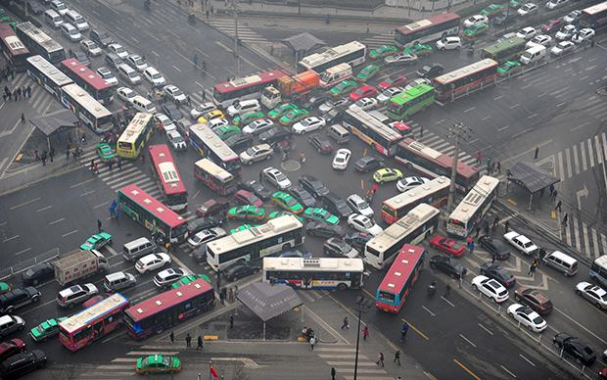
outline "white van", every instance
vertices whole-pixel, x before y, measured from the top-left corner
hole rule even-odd
[[[544,58],[547,54],[547,50],[545,46],[538,44],[526,50],[519,59],[522,64],[526,65],[537,62]]]
[[[131,99],[131,102],[136,109],[140,112],[155,113],[156,109],[155,105],[151,101],[140,95],[137,95]]]
[[[59,15],[64,16],[65,16],[69,9],[62,1],[58,0],[53,0],[50,5],[51,9],[58,13]]]
[[[142,256],[153,253],[157,246],[154,242],[144,237],[132,241],[125,244],[124,243],[122,255],[126,261],[132,261]]]
[[[44,19],[46,23],[54,28],[58,28],[63,24],[63,20],[62,18],[56,11],[52,10],[48,10],[44,12]]]
[[[62,33],[72,42],[79,42],[82,38],[82,36],[80,32],[76,27],[69,23],[65,22],[61,25],[61,27]]]
[[[342,81],[347,79],[352,78],[353,75],[351,66],[347,63],[343,63],[327,69],[326,71],[322,73],[319,83],[320,87],[330,87]]]
[[[89,29],[89,25],[82,15],[81,17],[81,15],[77,12],[72,10],[70,10],[65,14],[66,21],[72,24],[77,27],[79,31],[85,31]]]
[[[335,140],[337,144],[342,144],[346,143],[350,141],[351,135],[347,129],[341,125],[339,124],[332,124],[328,129],[328,136]]]
[[[544,263],[548,266],[550,266],[562,272],[567,277],[573,276],[577,273],[578,267],[578,263],[575,259],[570,256],[559,251],[554,251],[543,258]]]
[[[137,71],[133,69],[133,68],[126,64],[120,64],[118,67],[119,74],[128,81],[131,85],[135,85],[140,84],[142,80]]]
[[[239,100],[235,102],[232,106],[228,107],[227,111],[231,117],[236,117],[234,116],[240,115],[251,112],[260,111],[261,107],[258,100],[254,99],[249,100]]]

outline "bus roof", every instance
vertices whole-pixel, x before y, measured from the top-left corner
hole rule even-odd
[[[48,77],[56,84],[60,87],[62,87],[68,84],[72,84],[73,80],[66,75],[45,59],[39,55],[35,55],[27,58],[28,63]]]
[[[68,95],[86,109],[97,119],[108,117],[112,115],[110,111],[102,105],[87,92],[76,84],[72,83],[64,86],[61,90]]]
[[[588,7],[583,10],[583,13],[585,13],[592,16],[598,14],[607,10],[607,1]]]
[[[402,247],[394,261],[384,277],[378,288],[379,291],[395,294],[399,293],[411,275],[420,259],[422,258],[425,251],[423,247],[407,244]]]
[[[187,300],[207,292],[214,292],[214,288],[204,279],[199,279],[188,284],[182,286],[176,289],[169,290],[141,302],[126,309],[125,312],[134,322],[138,322],[181,303]]]
[[[61,62],[61,66],[69,73],[72,73],[77,76],[81,79],[86,83],[91,86],[96,90],[101,90],[106,89],[110,87],[100,76],[78,60],[74,58],[69,58]]]
[[[392,102],[398,105],[402,105],[416,98],[429,92],[434,91],[434,87],[428,85],[424,83],[422,83],[402,93],[397,95],[391,99],[391,103]]]
[[[309,69],[313,69],[317,66],[324,64],[329,61],[341,56],[345,56],[351,52],[366,48],[365,45],[357,41],[352,41],[352,42],[341,45],[331,48],[329,48],[323,52],[319,53],[315,53],[305,57],[298,63],[303,66]]]
[[[468,221],[474,214],[482,204],[490,193],[492,193],[499,183],[499,179],[484,174],[458,205],[451,214],[449,218],[454,220],[463,221]]]
[[[214,153],[217,156],[224,161],[237,160],[240,158],[222,139],[214,133],[210,127],[204,124],[199,123],[190,126],[190,133],[193,133],[211,149]]]
[[[594,264],[598,265],[603,268],[607,269],[607,255],[602,255],[594,260]]]
[[[18,38],[15,32],[9,24],[0,23],[0,37],[4,42],[4,43],[11,51],[12,55],[29,54],[29,50],[25,46],[22,41]]]
[[[451,168],[453,163],[453,157],[446,155],[427,146],[422,143],[411,138],[407,138],[399,143],[399,147],[409,151],[428,160],[430,160],[443,167]],[[476,167],[468,165],[459,159],[457,168],[457,172],[461,175],[467,178],[474,176],[479,171]]]
[[[156,217],[164,221],[170,228],[174,228],[185,223],[185,219],[162,203],[141,189],[136,184],[131,184],[120,189],[119,192],[120,192],[137,203],[150,212]]]
[[[214,86],[214,91],[220,93],[227,93],[232,92],[236,90],[248,87],[255,85],[272,82],[283,76],[287,75],[280,70],[272,70],[252,75],[245,77],[239,78],[226,82],[219,83]]]
[[[421,20],[408,24],[398,27],[397,31],[405,35],[417,32],[426,28],[433,26],[433,25],[460,19],[459,15],[455,13],[442,13],[444,14],[435,15],[423,20]]]
[[[264,257],[263,262],[263,270],[278,270],[301,271],[328,271],[341,272],[358,271],[362,272],[364,268],[363,260],[359,258],[309,258],[311,259],[295,257]]]
[[[516,36],[507,39],[487,46],[482,49],[487,54],[493,55],[497,54],[502,51],[510,48],[514,46],[525,46],[527,41],[523,38]]]
[[[169,147],[165,144],[149,145],[149,152],[150,158],[154,164],[159,177],[161,179],[165,194],[169,195],[172,194],[180,194],[186,192],[185,186],[181,178],[178,170],[175,164]]]
[[[44,47],[46,51],[50,53],[63,50],[63,47],[40,29],[35,26],[29,21],[17,24],[16,28],[20,30],[31,38],[40,45]]]
[[[351,69],[351,68],[350,64],[346,63],[342,63],[331,67],[326,70],[325,71],[331,75],[335,73],[339,73],[346,70]]]
[[[226,182],[231,180],[235,177],[233,175],[207,158],[202,159],[195,162],[195,166],[203,171],[208,173],[218,180],[222,182]]]
[[[380,134],[383,138],[389,141],[393,141],[402,139],[402,135],[388,126],[383,123],[379,120],[371,115],[370,113],[365,111],[358,107],[349,108],[346,113],[352,117],[364,123],[367,127],[372,129],[376,132]]]
[[[94,305],[70,317],[66,320],[59,323],[60,328],[70,334],[89,324],[96,319],[111,313],[115,310],[129,305],[129,299],[118,293],[116,293],[111,296],[100,301]]]
[[[404,206],[415,202],[426,197],[431,194],[441,189],[449,187],[451,182],[450,179],[444,176],[439,176],[427,183],[419,186],[397,195],[384,201],[383,204],[392,209],[398,209]]]
[[[492,59],[487,58],[482,60],[466,66],[447,73],[435,78],[434,81],[442,85],[446,85],[468,76],[476,72],[482,71],[495,66],[498,66],[498,62]]]
[[[140,112],[135,115],[121,135],[118,141],[126,143],[134,143],[145,128],[148,123],[153,119],[153,115],[149,113],[144,113]]]

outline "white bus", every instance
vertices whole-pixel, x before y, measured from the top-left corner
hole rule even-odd
[[[362,64],[365,62],[366,52],[366,46],[358,41],[354,41],[349,43],[328,49],[322,53],[316,53],[303,58],[298,64],[298,71],[301,72],[309,70],[313,70],[319,74],[321,74],[328,69],[342,63],[347,63],[354,67]]]
[[[27,72],[31,79],[35,81],[58,99],[59,101],[61,97],[61,90],[63,86],[73,83],[73,80],[66,75],[40,55],[36,55],[31,57],[27,58],[26,68]]]
[[[428,204],[434,207],[439,208],[446,204],[448,197],[450,184],[451,182],[449,178],[443,176],[439,176],[427,183],[414,188],[383,201],[382,206],[381,217],[386,223],[391,224],[404,216],[411,210],[418,205],[422,203]]]
[[[378,269],[382,269],[391,263],[396,255],[404,244],[408,244],[417,245],[438,228],[438,224],[440,211],[432,206],[422,203],[413,209],[405,216],[385,229],[382,233],[372,238],[365,246],[365,254],[364,258],[367,263]]]
[[[16,34],[30,51],[33,54],[38,54],[40,55],[53,64],[57,64],[66,58],[65,51],[61,44],[60,44],[30,22],[24,22],[16,25]]]
[[[257,261],[266,256],[286,250],[302,244],[305,240],[303,224],[293,215],[285,215],[269,221],[265,224],[245,230],[237,232],[231,235],[210,242],[207,246],[207,262],[215,271],[224,269],[239,260],[252,261]]]
[[[64,106],[73,111],[79,120],[98,134],[106,132],[113,128],[112,113],[77,84],[69,84],[62,87],[61,101]]]
[[[398,47],[402,48],[409,47],[416,43],[429,43],[448,36],[454,36],[458,34],[461,19],[459,15],[454,13],[443,13],[435,15],[423,20],[419,20],[409,24],[398,27],[395,31],[395,42]]]
[[[499,183],[498,179],[490,176],[484,175],[479,180],[474,187],[469,192],[450,215],[446,227],[447,233],[451,236],[465,239],[472,231],[476,225],[480,222],[491,206],[496,196]]]
[[[312,258],[308,259],[304,258],[288,257],[265,257],[263,260],[263,281],[273,284],[279,284],[288,285],[294,288],[305,289],[337,289],[341,290],[350,289],[360,289],[363,285],[363,279],[364,267],[363,260],[359,258]]]
[[[593,263],[590,270],[589,276],[594,280],[600,283],[607,288],[607,255],[604,255],[597,258]]]
[[[193,124],[189,130],[189,140],[192,147],[203,157],[211,160],[233,175],[237,176],[241,173],[241,168],[239,156],[216,134],[212,131],[210,127],[204,124]]]

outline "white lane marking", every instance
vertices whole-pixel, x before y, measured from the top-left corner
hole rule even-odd
[[[8,209],[13,210],[14,210],[24,206],[28,205],[37,201],[41,200],[41,197],[40,197],[33,199],[17,205],[13,206]]]
[[[31,248],[27,248],[14,254],[16,256],[20,255],[31,250]]]
[[[579,226],[577,218],[573,217],[573,225],[575,240],[576,240],[575,245],[577,250],[580,251],[581,251],[581,243],[579,233]]]
[[[54,206],[51,205],[47,206],[36,211],[39,212],[45,211],[47,210],[53,207]]]
[[[589,159],[590,163],[590,167],[592,168],[595,166],[594,155],[592,144],[592,140],[590,137],[588,140],[587,138],[588,154]]]
[[[461,334],[459,334],[459,336],[475,348],[477,347],[476,345],[464,336]]]
[[[480,327],[484,330],[491,335],[494,335],[492,331],[491,331],[480,323],[477,323],[479,327]]]
[[[54,221],[48,223],[49,225],[53,225],[57,223],[61,222],[65,220],[65,218],[62,218],[58,219]]]
[[[519,356],[530,364],[535,367],[535,364],[527,358],[521,354],[519,354]]]
[[[434,313],[426,307],[422,305],[422,308],[426,311],[433,317],[434,317],[437,315]]]
[[[78,230],[74,230],[72,231],[62,235],[62,237],[66,237],[73,234],[78,232]]]
[[[515,376],[512,372],[502,365],[500,365],[501,368],[513,377],[516,378],[516,374]]]

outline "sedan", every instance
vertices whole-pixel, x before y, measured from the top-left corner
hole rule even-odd
[[[174,104],[168,103],[166,103],[161,106],[162,112],[166,114],[170,119],[175,120],[180,120],[183,116],[183,115],[178,106]]]
[[[378,100],[374,98],[366,97],[360,99],[353,104],[349,107],[350,109],[357,108],[361,109],[364,111],[366,111],[374,109],[378,104]]]
[[[136,92],[131,89],[127,87],[121,87],[116,90],[118,97],[124,101],[125,103],[129,104],[131,103],[133,98],[138,95]]]
[[[250,205],[256,206],[259,207],[263,205],[263,202],[255,195],[249,191],[243,190],[239,190],[239,191],[235,193],[234,197],[237,202],[241,204]]]
[[[595,36],[595,32],[593,29],[589,28],[584,28],[580,30],[572,37],[572,41],[577,44],[578,44],[584,41],[591,41]]]
[[[272,194],[272,192],[266,188],[266,187],[259,183],[255,180],[249,180],[239,184],[237,188],[251,192],[257,197],[262,200],[265,201],[269,200]]]
[[[261,268],[253,263],[247,262],[238,261],[221,272],[224,277],[230,282],[232,282],[259,272]]]
[[[460,49],[462,45],[460,37],[454,36],[448,36],[436,42],[436,46],[438,50],[447,50]]]
[[[512,287],[516,285],[516,278],[509,272],[503,267],[499,265],[490,263],[484,263],[480,268],[480,273],[488,277],[496,280],[500,283],[507,288]]]
[[[292,183],[286,175],[277,169],[272,167],[267,168],[263,169],[263,178],[269,182],[280,190],[285,190],[291,187]]]
[[[573,10],[565,16],[563,17],[563,21],[568,24],[572,24],[577,22],[581,16],[582,15],[582,11],[580,10]]]
[[[336,97],[338,97],[346,94],[352,91],[357,86],[357,82],[353,80],[344,80],[332,88],[331,88],[330,92],[331,96]]]
[[[281,125],[286,126],[290,125],[301,120],[309,116],[309,111],[308,111],[304,109],[293,109],[281,117],[280,117],[279,121]]]
[[[333,153],[333,147],[329,139],[319,134],[314,135],[309,137],[308,141],[314,148],[318,153],[326,155]]]
[[[133,68],[138,72],[142,72],[148,68],[148,65],[140,55],[134,54],[132,54],[127,57],[126,62]]]
[[[163,130],[168,133],[170,131],[176,131],[177,129],[176,125],[174,124],[173,120],[166,115],[162,113],[155,113],[154,116],[157,122],[160,129]]]
[[[96,147],[96,152],[98,156],[101,160],[102,162],[106,163],[110,162],[114,160],[116,156],[116,154],[108,143],[99,143]]]
[[[346,170],[350,159],[351,157],[351,151],[347,149],[339,149],[336,153],[333,160],[332,164],[332,168],[336,170]]]
[[[229,201],[224,198],[218,198],[214,199],[212,198],[199,205],[196,209],[196,215],[199,217],[205,217],[214,216],[219,214],[223,214],[229,207]]]
[[[569,24],[564,26],[555,34],[555,38],[560,41],[569,39],[573,37],[577,32],[577,28],[573,25]]]
[[[405,86],[404,90],[407,91],[408,91],[417,86],[421,84],[424,84],[431,85],[431,81],[429,79],[425,78],[417,78]]]
[[[573,51],[576,45],[571,41],[562,41],[560,42],[550,49],[550,53],[555,56],[560,56],[565,54],[571,51]]]
[[[418,60],[419,59],[417,55],[404,53],[401,53],[396,55],[390,56],[385,58],[384,61],[387,65],[399,65],[399,64],[407,66],[416,64]]]
[[[460,279],[467,270],[460,264],[458,260],[447,256],[441,255],[434,255],[430,260],[430,267],[434,270],[438,270],[446,274],[455,279]]]
[[[85,250],[97,250],[108,244],[112,244],[112,235],[105,232],[100,232],[102,233],[95,234],[88,238],[87,241],[80,246],[80,249]]]
[[[581,341],[577,338],[563,332],[562,332],[555,335],[553,339],[553,344],[561,351],[586,366],[591,366],[596,360],[596,355],[590,347],[589,345]]]
[[[123,60],[127,58],[129,54],[127,50],[121,45],[119,44],[113,43],[108,45],[109,52],[116,54],[119,58],[123,59]]]
[[[225,230],[219,227],[214,227],[212,228],[203,230],[198,232],[192,236],[187,239],[188,245],[192,248],[196,248],[220,237],[226,236],[227,234]]]
[[[26,344],[22,340],[17,338],[14,338],[10,340],[0,343],[0,363],[8,358],[26,350]]]
[[[294,124],[292,128],[295,134],[303,134],[317,130],[325,126],[327,122],[321,117],[316,117],[314,116],[306,118],[299,122]]]
[[[326,113],[334,109],[340,108],[341,107],[349,103],[349,100],[345,99],[340,99],[336,100],[328,100],[319,106],[319,111],[322,113]]]
[[[288,140],[292,137],[292,133],[289,129],[281,127],[274,127],[269,130],[260,134],[258,139],[262,142],[269,143],[273,143]]]
[[[265,219],[265,210],[266,209],[250,205],[246,205],[242,206],[234,207],[228,210],[227,214],[227,218],[229,219],[248,220],[261,221]]]
[[[374,77],[378,74],[379,74],[379,66],[374,64],[372,64],[365,66],[356,76],[356,80],[360,82],[366,82]]]
[[[527,255],[533,255],[540,249],[536,245],[532,243],[530,239],[514,231],[511,231],[503,235],[503,238],[518,250],[523,253]]]
[[[187,149],[187,144],[186,142],[180,133],[176,130],[171,130],[166,132],[166,136],[169,143],[172,148],[173,149],[177,151],[183,151]]]
[[[301,214],[304,210],[303,206],[292,196],[286,192],[278,191],[272,195],[271,200],[273,203],[291,213],[296,214]]]
[[[291,103],[284,103],[277,106],[273,109],[268,112],[267,116],[272,120],[276,120],[278,119],[287,113],[298,108],[299,107],[295,104]]]
[[[476,15],[470,16],[469,18],[465,20],[463,24],[464,28],[469,28],[475,25],[481,24],[485,24],[489,23],[489,21],[488,17],[478,14]]]
[[[309,192],[300,186],[294,186],[289,189],[289,193],[300,203],[305,207],[312,207],[314,206],[316,201],[315,200]]]
[[[326,223],[318,221],[313,221],[315,222],[310,222],[306,224],[305,229],[306,227],[306,233],[312,236],[323,237],[328,238],[335,237],[339,237],[343,236],[343,229],[337,225],[333,225]]]
[[[156,274],[153,281],[157,288],[163,288],[169,286],[173,283],[177,281],[187,275],[189,274],[185,269],[179,268],[169,268],[164,270],[163,270]]]
[[[388,78],[383,81],[379,83],[378,88],[382,90],[385,90],[392,87],[401,87],[407,84],[407,77],[404,75],[400,75],[397,77]]]
[[[581,282],[576,285],[576,293],[581,296],[585,298],[596,306],[600,309],[607,310],[607,291],[600,287],[590,283],[586,282]]]
[[[353,212],[372,218],[374,214],[373,209],[369,205],[367,201],[363,199],[359,194],[353,194],[348,197],[346,201],[347,203],[353,211]]]
[[[379,95],[376,97],[377,101],[381,104],[388,102],[391,98],[400,94],[404,91],[404,89],[400,87],[392,87],[385,90]]]
[[[323,247],[323,251],[325,255],[333,257],[338,257],[342,258],[344,257],[351,258],[355,258],[359,256],[359,252],[350,245],[343,240],[339,238],[330,238],[324,243]]]
[[[350,93],[349,97],[351,101],[355,102],[363,98],[375,96],[378,90],[374,87],[369,85],[363,85],[355,91],[351,93]]]
[[[479,238],[479,242],[480,246],[497,259],[500,260],[507,260],[510,255],[510,250],[507,244],[497,237],[489,235],[484,235]]]
[[[400,51],[397,47],[390,45],[383,45],[376,49],[370,50],[368,54],[369,58],[373,60],[392,55],[396,54]]]
[[[322,208],[307,208],[304,213],[303,217],[310,219],[333,225],[337,225],[339,222],[339,218],[326,210]]]
[[[530,40],[531,39],[537,34],[537,30],[533,27],[528,26],[530,27],[525,27],[520,30],[516,33],[516,36],[522,38],[526,40]]]
[[[550,20],[546,23],[541,25],[541,30],[545,33],[551,33],[558,29],[561,25],[563,21],[560,19],[553,19],[551,20]]]
[[[384,163],[382,159],[372,156],[365,156],[356,161],[354,165],[355,170],[362,173],[365,173],[370,171],[384,166]]]
[[[202,116],[208,113],[209,112],[217,109],[217,107],[214,103],[210,102],[207,102],[196,105],[190,112],[190,115],[192,119],[197,119]]]
[[[106,84],[111,87],[116,86],[118,85],[118,81],[116,77],[108,68],[104,67],[99,67],[96,71],[99,76],[104,79]]]
[[[80,43],[81,47],[88,55],[93,56],[98,56],[102,54],[103,52],[99,46],[94,42],[88,39],[83,39]]]
[[[536,44],[548,47],[551,45],[552,41],[552,37],[546,34],[541,34],[543,35],[537,35],[527,42],[526,47],[527,48],[533,47],[535,43]]]
[[[136,270],[141,274],[158,269],[172,262],[171,258],[168,254],[161,252],[147,255],[143,257],[138,260],[135,266]]]
[[[169,373],[173,374],[181,371],[182,365],[181,361],[178,357],[165,355],[155,354],[155,355],[137,358],[135,369],[137,374],[154,374]]]
[[[546,321],[535,311],[530,308],[520,304],[516,303],[508,307],[507,314],[509,315],[523,326],[528,328],[530,331],[538,333],[543,332],[548,326]]]
[[[311,175],[305,174],[300,177],[298,181],[301,186],[315,197],[321,197],[329,193],[328,189],[324,183]]]
[[[397,182],[397,189],[401,192],[405,192],[427,183],[431,181],[425,177],[413,176],[409,176],[411,177],[406,177],[402,179]]]
[[[376,236],[383,232],[383,228],[376,224],[373,220],[366,216],[358,214],[353,214],[348,217],[348,225],[349,225],[356,230],[362,232],[367,233],[373,236]]]
[[[41,342],[45,341],[49,338],[53,337],[59,334],[59,323],[67,319],[67,317],[61,317],[56,319],[52,318],[44,321],[37,326],[31,329],[29,334],[32,339],[36,342]]]
[[[361,252],[363,251],[366,244],[369,241],[373,238],[371,235],[361,232],[356,232],[344,236],[344,241],[352,246],[356,249]]]
[[[527,16],[529,15],[537,12],[539,8],[537,4],[531,3],[527,3],[517,10],[517,14],[520,16]]]
[[[515,291],[515,297],[516,301],[527,306],[531,308],[541,315],[545,315],[550,313],[553,309],[553,305],[549,298],[538,290],[529,288],[518,287]]]
[[[455,257],[461,257],[465,252],[465,246],[458,242],[453,239],[441,237],[442,236],[435,236],[428,241],[431,247]]]
[[[185,94],[176,86],[172,85],[168,85],[163,88],[163,89],[168,98],[177,104],[183,104],[187,102],[187,98]]]
[[[272,128],[274,124],[272,120],[268,119],[260,119],[252,122],[246,125],[242,130],[243,133],[255,135],[259,134]]]
[[[156,88],[158,88],[162,87],[166,85],[166,80],[160,72],[153,67],[149,66],[143,71],[143,75],[146,80]]]
[[[383,168],[376,171],[373,176],[374,181],[380,184],[384,184],[386,182],[391,182],[396,181],[404,177],[402,173],[399,169]]]
[[[509,297],[509,294],[507,289],[497,281],[494,279],[489,278],[483,275],[479,275],[474,277],[471,282],[473,289],[492,299],[497,303],[501,303],[507,301]]]
[[[243,164],[250,165],[258,161],[265,160],[269,160],[272,158],[274,151],[272,147],[268,144],[261,144],[253,146],[240,154],[240,159]]]

